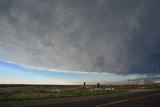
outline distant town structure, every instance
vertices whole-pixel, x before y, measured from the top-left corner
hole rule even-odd
[[[137,78],[137,85],[145,85],[149,83],[149,82],[148,78]]]
[[[160,83],[160,79],[156,80],[155,79],[154,83],[158,83],[159,84]]]

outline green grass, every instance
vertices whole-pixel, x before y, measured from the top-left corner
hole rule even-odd
[[[148,84],[148,86],[147,84],[145,88],[148,89],[160,89],[160,84]]]
[[[52,92],[52,87],[38,87],[34,86],[36,87],[18,87],[11,89],[13,88],[6,88],[0,89],[0,102],[9,101],[17,101],[30,100],[47,99],[63,98],[74,97],[86,96],[101,95],[114,94],[127,92],[127,90],[120,90],[122,89],[114,90],[109,90],[111,91],[103,90],[98,90],[90,91],[90,89],[81,88],[75,89],[61,89],[61,92]]]

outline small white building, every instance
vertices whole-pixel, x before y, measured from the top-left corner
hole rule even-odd
[[[60,92],[60,89],[52,89],[51,92]]]
[[[103,90],[113,90],[115,89],[111,87],[110,88],[106,88]]]

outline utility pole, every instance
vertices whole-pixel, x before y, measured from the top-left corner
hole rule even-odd
[[[160,76],[159,69],[157,67],[157,73],[158,79],[160,82]]]
[[[159,78],[159,71],[157,67],[157,74]]]

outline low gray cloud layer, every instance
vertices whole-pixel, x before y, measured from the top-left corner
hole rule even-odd
[[[27,66],[67,72],[67,71],[94,72],[103,73],[101,72],[124,74],[133,74],[138,73],[142,74],[155,73],[156,68],[160,67],[160,1],[158,0],[1,0],[0,3],[0,60],[9,61]]]

